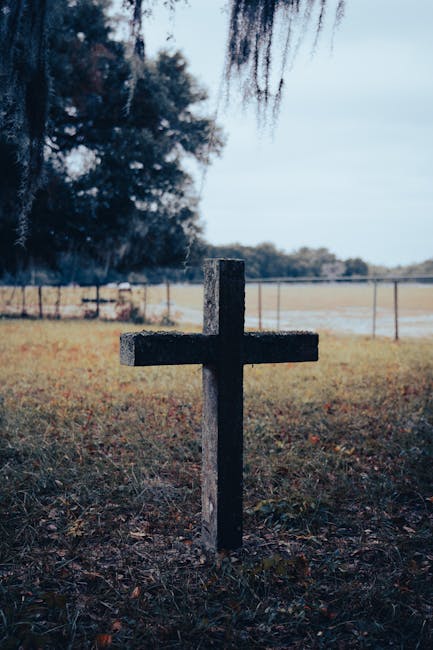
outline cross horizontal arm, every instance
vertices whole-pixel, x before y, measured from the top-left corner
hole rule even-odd
[[[195,364],[204,364],[214,362],[216,358],[217,336],[200,334],[187,334],[167,332],[156,332],[145,331],[141,332],[133,332],[122,334],[120,338],[120,364],[131,366],[172,365]]]
[[[219,359],[219,335],[190,334],[142,331],[122,334],[120,341],[120,360],[123,365],[134,366],[201,364],[214,364]],[[241,358],[243,364],[249,364],[317,361],[318,357],[318,335],[310,332],[296,332],[262,333],[248,332],[242,336],[243,351]]]
[[[249,332],[244,334],[243,341],[244,345],[243,358],[243,364],[249,364],[291,362],[305,362],[318,360],[318,334],[310,332],[297,332],[293,332],[263,333]]]

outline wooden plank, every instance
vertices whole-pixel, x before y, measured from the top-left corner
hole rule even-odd
[[[239,260],[205,260],[204,334],[218,336],[219,349],[216,361],[203,367],[202,486],[202,538],[204,545],[213,550],[234,549],[242,546],[243,439],[243,378],[242,345],[245,303],[244,262]]]
[[[243,364],[249,364],[295,362],[306,362],[318,360],[318,334],[310,332],[263,332],[259,333],[253,332],[244,333],[243,346]]]
[[[224,358],[224,341],[222,337],[215,335],[143,331],[122,334],[120,348],[121,364],[132,366],[199,364],[216,364],[217,360]],[[248,332],[239,340],[240,364],[250,364],[317,361],[318,357],[318,335],[310,332],[264,332],[260,333]]]
[[[131,366],[168,365],[201,364],[214,361],[217,355],[217,337],[200,334],[186,334],[175,332],[158,332],[142,331],[122,334],[120,338],[120,364]]]

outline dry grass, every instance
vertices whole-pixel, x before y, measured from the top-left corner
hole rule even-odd
[[[432,648],[432,549],[433,352],[430,340],[405,341],[397,345],[385,340],[322,337],[320,363],[246,368],[245,543],[243,551],[215,557],[199,547],[201,375],[198,367],[131,369],[118,365],[118,323],[8,321],[1,322],[1,518],[0,647],[5,648],[344,648]]]

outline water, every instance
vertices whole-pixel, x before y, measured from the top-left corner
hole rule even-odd
[[[365,335],[372,335],[372,310],[365,307],[352,307],[333,310],[285,310],[280,312],[280,330],[301,330],[328,331],[337,333]],[[420,337],[433,335],[433,314],[415,311],[400,314],[398,324],[400,337]],[[202,310],[188,308],[171,303],[172,313],[177,323],[198,325],[202,325]],[[378,309],[376,320],[376,336],[394,337],[394,311],[385,309]],[[278,325],[276,314],[269,311],[262,311],[262,328],[276,330]],[[259,323],[258,316],[247,314],[245,318],[245,328],[258,329]]]

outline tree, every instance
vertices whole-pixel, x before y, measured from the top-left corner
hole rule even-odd
[[[199,230],[195,195],[192,180],[182,167],[183,158],[191,156],[204,164],[222,148],[221,134],[213,120],[196,114],[195,110],[207,97],[189,73],[186,62],[180,54],[160,53],[155,61],[145,61],[136,72],[135,89],[131,95],[131,62],[126,56],[124,45],[112,39],[103,9],[107,2],[80,0],[72,7],[64,0],[56,5],[57,30],[53,31],[50,43],[50,64],[53,97],[48,128],[49,152],[45,187],[37,193],[32,211],[25,252],[11,254],[14,233],[13,224],[9,222],[8,236],[3,238],[4,262],[9,268],[33,261],[54,266],[62,254],[89,257],[107,271],[112,268],[122,271],[151,266],[177,263],[184,258]],[[80,169],[74,173],[73,160],[79,160]]]
[[[321,277],[337,270],[337,275],[344,272],[347,263],[337,259],[335,255],[326,248],[322,247],[315,249],[303,247],[291,253],[278,249],[271,243],[265,242],[254,247],[237,244],[231,244],[223,246],[216,246],[208,245],[207,256],[212,257],[237,257],[246,260],[249,278],[306,277]],[[368,274],[368,266],[361,260],[357,260],[359,267],[366,268]]]
[[[35,3],[25,0],[15,0],[1,3],[0,14],[0,167],[7,170],[6,176],[2,174],[0,189],[0,218],[3,220],[12,214],[17,218],[18,240],[23,241],[25,237],[26,221],[25,217],[30,208],[36,191],[41,184],[43,165],[43,151],[45,139],[48,98],[48,85],[46,33],[49,9],[45,0]]]
[[[12,211],[19,219],[19,235],[24,238],[26,221],[25,216],[31,205],[32,198],[41,181],[48,99],[47,46],[49,29],[59,32],[53,14],[58,4],[56,0],[3,0],[0,16],[0,96],[4,98],[0,116],[0,163],[8,165],[9,172],[8,184],[2,183],[0,187],[0,218]],[[300,39],[304,36],[308,23],[315,19],[316,39],[321,31],[326,10],[331,0],[230,0],[230,23],[228,39],[226,75],[228,82],[235,76],[243,88],[245,100],[255,98],[258,106],[266,109],[273,100],[273,107],[277,110],[284,84],[284,71],[291,52],[295,53]],[[124,0],[124,4],[131,6],[136,57],[145,55],[142,32],[143,0]],[[274,40],[277,19],[281,20],[285,35],[283,48],[277,48],[281,74],[276,89],[272,92],[270,74],[275,55]],[[345,0],[332,0],[336,6],[336,24],[340,21],[344,12]],[[166,5],[173,7],[180,0],[160,0]],[[73,10],[76,0],[69,2],[69,10]]]
[[[369,274],[369,268],[366,262],[364,262],[361,258],[357,257],[358,258],[348,258],[345,262],[345,270],[343,275],[346,276],[358,275],[365,276]]]

